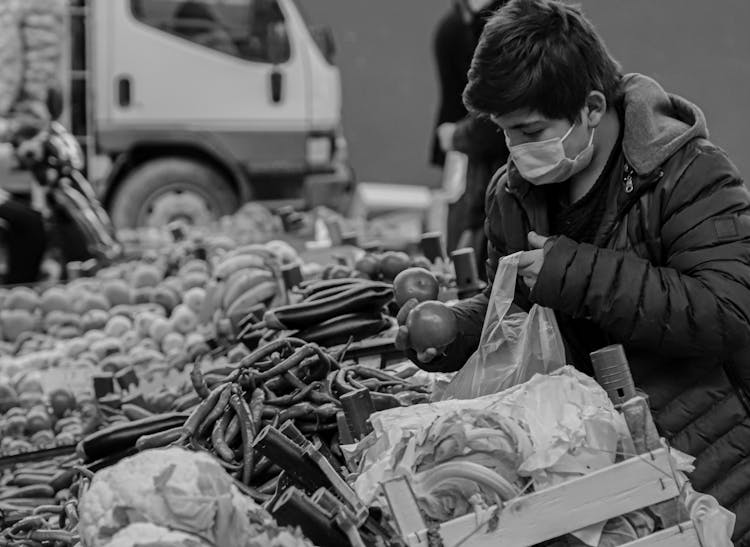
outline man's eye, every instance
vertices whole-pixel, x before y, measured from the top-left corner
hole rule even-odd
[[[541,130],[529,131],[525,131],[523,132],[524,136],[533,138],[534,137],[540,136],[543,132],[543,130],[539,129]]]

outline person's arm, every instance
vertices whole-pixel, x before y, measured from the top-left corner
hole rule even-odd
[[[662,202],[653,205],[660,213],[660,239],[642,244],[660,246],[665,263],[659,267],[630,252],[610,250],[575,242],[565,237],[556,238],[547,251],[531,298],[536,303],[576,317],[589,318],[618,342],[670,357],[729,354],[750,345],[750,194],[729,159],[717,149],[705,147]]]
[[[451,372],[459,370],[478,347],[492,289],[491,281],[485,290],[471,298],[459,302],[452,307],[458,322],[458,335],[455,341],[444,350],[443,354],[427,363],[419,361],[416,352],[410,349],[405,350],[408,357],[421,368],[430,372]],[[488,255],[487,268],[488,280],[494,280],[498,262],[506,253],[504,239],[500,222],[498,205],[495,197],[497,191],[502,191],[505,170],[501,169],[495,175],[489,185],[486,195],[486,215],[485,228],[488,240]],[[518,294],[520,306],[514,304],[513,311],[522,311],[525,299]]]
[[[461,23],[455,12],[449,12],[441,19],[435,32],[433,43],[433,52],[437,70],[439,95],[439,105],[432,137],[432,164],[441,166],[444,162],[444,152],[440,145],[437,133],[437,129],[441,124],[454,122],[467,114],[461,99],[463,88],[466,82],[466,67],[461,64],[460,51],[457,47],[457,41],[460,37]]]

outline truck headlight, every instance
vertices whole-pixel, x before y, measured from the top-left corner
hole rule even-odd
[[[332,138],[329,134],[325,136],[308,136],[306,144],[306,158],[308,165],[318,166],[330,164],[332,158],[333,148]]]

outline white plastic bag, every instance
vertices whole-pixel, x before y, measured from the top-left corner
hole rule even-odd
[[[463,153],[456,151],[447,151],[445,159],[442,177],[442,189],[448,203],[452,204],[457,202],[465,192],[467,181],[468,157]]]
[[[547,374],[565,365],[565,349],[553,310],[534,305],[529,312],[509,313],[514,299],[520,252],[500,259],[498,266],[478,348],[441,395],[440,400],[453,399],[468,399],[498,392],[526,381],[536,374]]]

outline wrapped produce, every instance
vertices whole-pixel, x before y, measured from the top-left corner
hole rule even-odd
[[[0,4],[0,117],[7,116],[18,99],[23,79],[24,64],[23,53],[23,43],[21,35],[19,12],[19,1],[7,1]]]
[[[66,5],[65,0],[7,0],[0,5],[0,117],[9,117],[21,113],[43,119],[47,119],[46,102],[47,92],[50,87],[59,85],[62,67],[61,62],[64,45],[64,20]]]
[[[305,546],[311,544],[298,535],[279,529],[265,510],[240,493],[229,476],[214,458],[204,453],[195,453],[176,448],[143,452],[97,473],[80,502],[79,510],[80,518],[79,530],[83,547],[91,547],[100,545],[129,546],[128,538],[135,537],[129,527],[144,522],[182,534],[196,545],[220,545],[228,547],[259,547],[263,545]],[[164,537],[168,544],[178,539],[178,535]],[[153,529],[147,533],[164,534],[161,530]]]

